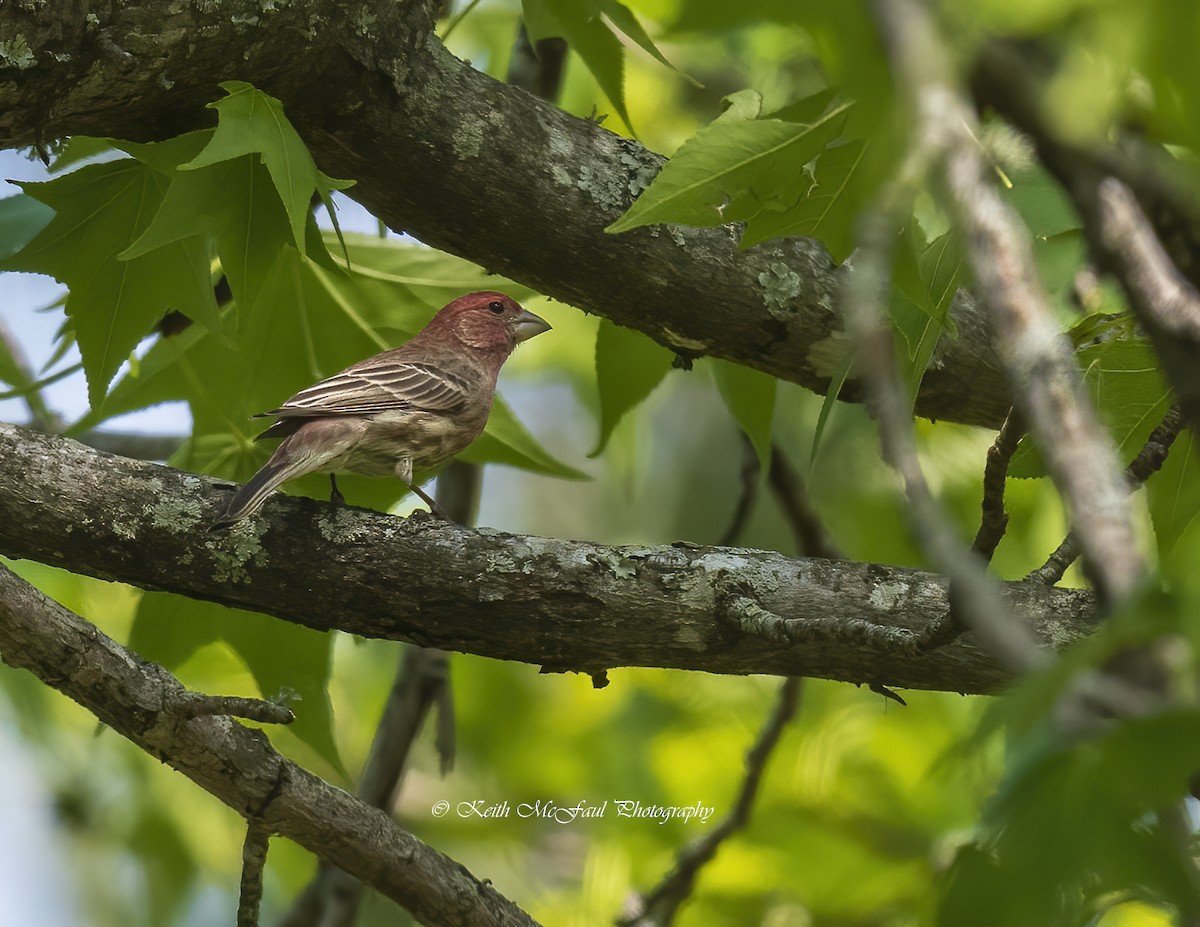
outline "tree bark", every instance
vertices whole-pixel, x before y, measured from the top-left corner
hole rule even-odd
[[[43,146],[62,136],[85,134],[153,141],[213,123],[205,104],[220,96],[218,81],[247,80],[278,97],[325,172],[358,181],[349,193],[390,226],[535,287],[544,293],[643,332],[687,358],[709,355],[732,360],[824,393],[847,352],[837,300],[843,274],[819,242],[795,237],[740,251],[734,226],[705,229],[663,225],[611,236],[603,231],[654,177],[663,157],[521,90],[492,79],[452,56],[432,34],[432,2],[349,5],[327,0],[266,4],[244,0],[141,5],[81,0],[70,4],[5,4],[0,7],[0,34],[19,38],[23,54],[0,58],[0,147]],[[1011,403],[980,304],[965,290],[953,302],[957,338],[943,337],[924,379],[915,409],[925,417],[999,427]],[[860,385],[851,378],[842,398],[859,400]]]
[[[913,649],[911,637],[948,609],[944,579],[920,570],[835,560],[791,559],[772,552],[682,544],[656,547],[621,547],[466,529],[418,515],[406,519],[281,495],[270,500],[261,516],[220,535],[206,530],[226,501],[231,485],[158,465],[106,455],[73,441],[0,424],[0,484],[14,489],[0,495],[0,555],[32,559],[89,575],[267,613],[311,627],[532,663],[554,670],[594,673],[619,666],[656,666],[734,674],[802,675],[889,686],[977,693],[996,692],[1012,678],[970,635],[927,654]],[[1094,630],[1098,618],[1091,593],[1014,583],[1005,588],[1007,602],[1047,647],[1061,648]],[[734,598],[790,622],[787,639],[754,628],[731,613]]]
[[[407,908],[421,924],[438,925],[528,927],[535,922],[488,883],[478,881],[462,866],[395,825],[389,816],[299,767],[276,752],[263,732],[252,730],[225,716],[190,717],[178,710],[190,693],[158,664],[147,663],[0,565],[0,656],[6,664],[29,671],[94,713],[104,724],[180,772],[268,833],[285,835],[326,861],[332,862]]]

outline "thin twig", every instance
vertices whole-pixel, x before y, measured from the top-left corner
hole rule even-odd
[[[210,695],[194,692],[188,692],[172,707],[180,718],[195,718],[205,716],[226,716],[247,719],[269,724],[291,724],[296,718],[282,697],[279,701],[240,697]]]
[[[746,826],[769,758],[780,740],[785,729],[797,712],[802,692],[802,680],[791,676],[782,682],[773,711],[746,757],[745,774],[734,806],[726,817],[711,831],[681,851],[671,872],[652,891],[632,899],[629,911],[617,922],[624,927],[664,927],[672,923],[680,906],[690,895],[701,869],[714,858],[722,842]]]
[[[792,530],[798,555],[834,559],[844,559],[844,555],[832,540],[818,515],[809,503],[802,479],[778,445],[772,444],[770,466],[768,478],[771,488],[775,494],[781,509]]]
[[[761,469],[755,447],[745,432],[741,432],[743,457],[740,475],[740,490],[737,502],[729,524],[717,542],[717,546],[730,546],[736,543],[745,527],[753,508],[757,496]]]
[[[242,853],[242,870],[236,923],[238,927],[258,927],[260,907],[263,895],[263,875],[269,844],[270,833],[253,819],[247,822],[247,831]]]
[[[1009,414],[988,453],[984,473],[981,524],[971,547],[989,563],[999,542],[1003,538],[1008,522],[1008,515],[1004,505],[1004,495],[1009,463],[1025,431],[1024,423],[1020,413],[1013,410]]]
[[[1138,454],[1126,469],[1125,474],[1130,491],[1134,491],[1161,468],[1173,444],[1183,427],[1183,418],[1181,408],[1173,405],[1161,422],[1152,432]],[[1079,556],[1080,550],[1076,535],[1074,531],[1067,534],[1063,541],[1049,557],[1045,563],[1025,576],[1024,580],[1052,586],[1061,580],[1066,571]]]

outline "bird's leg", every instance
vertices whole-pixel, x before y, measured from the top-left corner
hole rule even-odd
[[[452,521],[436,501],[421,489],[414,481],[413,467],[411,458],[406,457],[400,459],[395,466],[395,471],[398,477],[407,484],[412,491],[428,505],[431,513],[446,521]]]
[[[337,486],[335,474],[331,472],[329,475],[331,484],[330,499],[330,503],[335,506],[343,506],[345,503],[344,497]]]
[[[429,507],[432,514],[446,521],[453,521],[435,500],[414,483],[410,483],[409,485],[413,492],[417,494]]]

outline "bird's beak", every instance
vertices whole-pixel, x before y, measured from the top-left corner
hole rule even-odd
[[[520,343],[551,329],[550,325],[542,318],[526,310],[522,310],[520,314],[513,319],[512,326],[516,341]]]

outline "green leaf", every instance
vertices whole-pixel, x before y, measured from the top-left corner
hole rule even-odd
[[[750,440],[756,452],[762,473],[768,471],[771,452],[772,422],[778,381],[775,377],[728,361],[712,359],[712,368],[715,381],[726,406]]]
[[[1018,212],[1035,237],[1046,238],[1081,228],[1082,223],[1062,188],[1046,171],[1040,168],[1030,168],[1010,175],[1011,187],[1005,186],[1001,188],[1002,195]]]
[[[1191,864],[1166,828],[1147,826],[1147,813],[1176,804],[1186,795],[1188,778],[1200,763],[1200,715],[1189,709],[1170,709],[1149,717],[1120,721],[1095,738],[1073,740],[1068,747],[1045,727],[1014,743],[1012,768],[988,814],[987,858],[972,848],[954,865],[939,922],[1008,925],[1089,922],[1099,900],[1107,895],[1131,893],[1194,911],[1197,905],[1190,873]]]
[[[344,772],[334,739],[332,709],[326,690],[329,678],[333,636],[264,615],[166,593],[148,592],[141,598],[128,645],[144,657],[174,670],[202,646],[220,640],[226,641],[250,671],[263,698],[275,698],[288,689],[300,697],[292,706],[297,720],[287,728],[340,772]]]
[[[794,203],[801,189],[806,166],[841,130],[849,103],[831,110],[812,123],[803,125],[773,119],[743,120],[723,115],[684,144],[626,213],[605,230],[613,234],[644,225],[667,222],[698,226],[712,226],[747,218],[773,205],[783,208]]]
[[[632,125],[625,103],[623,50],[621,44],[602,20],[598,3],[575,0],[522,0],[523,15],[530,40],[536,42],[544,38],[559,36],[566,40],[570,49],[577,53],[617,112],[627,125]]]
[[[0,200],[0,260],[8,258],[19,251],[51,221],[55,211],[30,196],[20,193]]]
[[[218,111],[218,126],[211,140],[201,152],[181,169],[196,169],[251,154],[260,155],[269,172],[287,214],[295,246],[304,255],[306,246],[305,227],[313,196],[317,194],[328,203],[330,192],[351,186],[353,182],[333,179],[318,170],[307,148],[284,114],[280,101],[241,81],[226,81],[220,85],[229,95],[209,105]]]
[[[673,363],[672,354],[641,333],[602,319],[598,328],[596,344],[596,373],[600,407],[600,431],[595,449],[590,453],[590,457],[597,457],[606,447],[614,429],[624,415],[648,396],[663,378]]]
[[[598,7],[618,29],[663,65],[679,73],[697,87],[701,86],[697,81],[681,72],[664,57],[629,8],[617,0],[598,0]]]
[[[50,273],[71,290],[65,306],[80,347],[92,405],[98,405],[113,375],[138,343],[168,311],[175,309],[214,328],[219,328],[219,318],[211,284],[210,261],[207,247],[197,239],[178,242],[130,262],[116,258],[149,225],[168,183],[162,175],[134,160],[120,160],[86,167],[46,183],[26,183],[23,190],[57,212],[54,218],[22,251],[0,263],[0,269]]]
[[[773,238],[796,235],[816,238],[824,243],[835,261],[841,263],[853,250],[858,209],[872,192],[862,181],[866,144],[860,140],[829,148],[819,155],[814,170],[815,184],[795,206],[781,211],[763,210],[748,220],[740,245],[743,249]]]
[[[465,451],[458,456],[464,461],[476,463],[500,463],[563,479],[582,480],[592,479],[587,474],[560,461],[547,452],[520,422],[507,404],[497,394],[485,432]]]
[[[256,156],[247,155],[201,168],[174,172],[162,203],[149,227],[120,257],[127,259],[135,258],[171,243],[197,235],[205,236],[212,240],[235,298],[244,305],[251,305],[255,300],[281,248],[291,240],[289,221],[274,187],[268,170]],[[311,217],[306,214],[306,224],[312,227]]]
[[[1150,477],[1146,484],[1150,515],[1154,526],[1156,542],[1161,555],[1166,555],[1172,548],[1200,511],[1200,465],[1195,442],[1186,430],[1174,443],[1160,471]]]
[[[1109,341],[1084,347],[1077,351],[1076,356],[1084,372],[1085,383],[1100,416],[1117,445],[1119,459],[1124,464],[1129,463],[1141,449],[1152,430],[1161,422],[1172,402],[1172,396],[1159,368],[1153,349],[1145,339]],[[1010,462],[1009,475],[1017,478],[1038,478],[1046,475],[1045,464],[1031,439],[1022,440]]]
[[[968,271],[960,238],[955,232],[949,231],[926,245],[918,228],[910,226],[897,243],[894,260],[895,288],[891,307],[892,319],[907,348],[904,369],[910,400],[914,399],[940,339],[945,333],[954,334],[949,314],[955,293],[968,282]]]
[[[809,462],[810,468],[814,465],[831,415],[841,391],[854,365],[854,352],[851,344],[847,341],[846,346],[846,356],[839,364],[830,380],[829,386],[823,399],[814,430]]]

